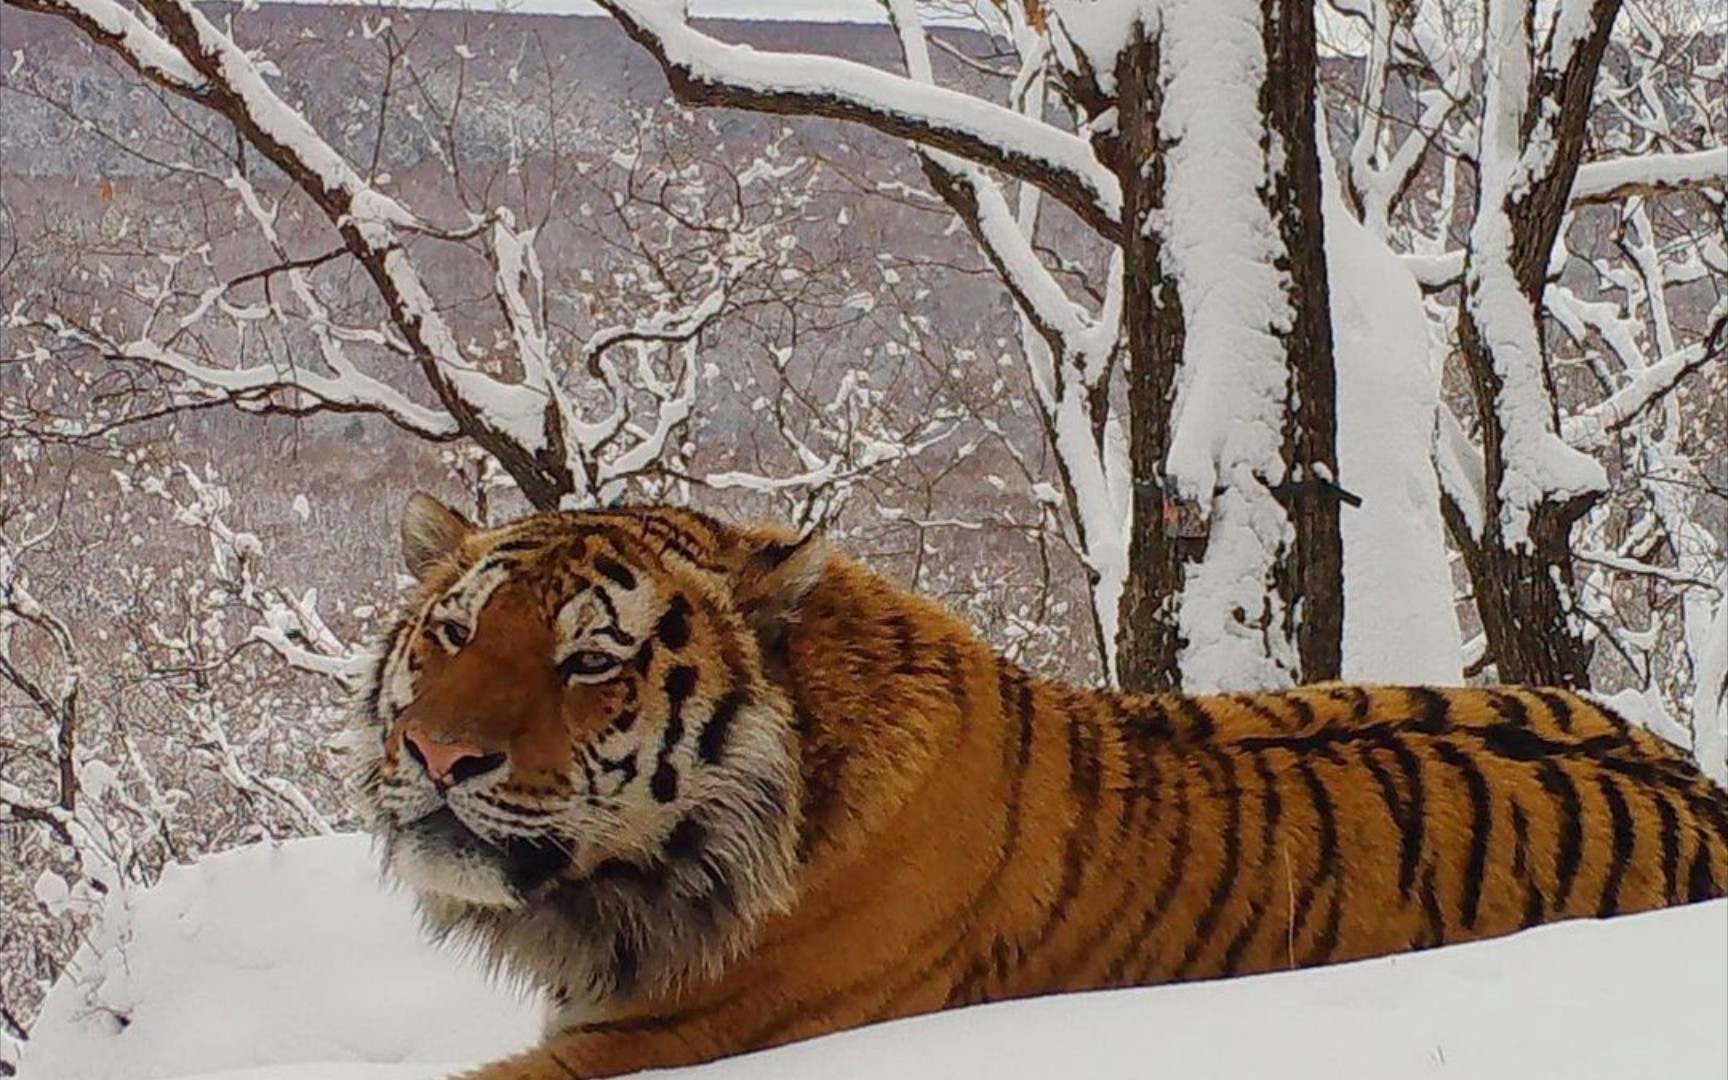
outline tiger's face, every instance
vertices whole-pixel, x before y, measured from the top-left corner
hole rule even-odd
[[[790,706],[763,666],[763,646],[822,572],[818,546],[731,529],[697,514],[667,509],[541,514],[505,527],[480,531],[428,496],[415,495],[403,516],[404,553],[421,587],[379,654],[362,721],[373,743],[357,784],[362,810],[384,842],[388,870],[435,905],[510,912],[564,900],[564,906],[636,904],[670,912],[706,893],[735,910],[767,868],[726,865],[712,853],[737,841],[789,851],[797,802]]]

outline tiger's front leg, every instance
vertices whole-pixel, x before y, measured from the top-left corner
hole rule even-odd
[[[661,1029],[600,1032],[582,1031],[556,1036],[523,1053],[460,1075],[453,1080],[586,1080],[623,1075],[651,1069],[673,1068],[704,1063],[738,1050],[722,1046],[693,1027],[670,1027]]]

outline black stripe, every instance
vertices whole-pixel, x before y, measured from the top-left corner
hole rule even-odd
[[[1272,849],[1276,832],[1282,816],[1282,800],[1279,783],[1263,753],[1251,753],[1257,775],[1264,786],[1262,798],[1264,817],[1262,824],[1261,842],[1263,850],[1269,853]]]
[[[952,640],[944,640],[940,646],[942,673],[949,695],[953,702],[957,713],[964,723],[971,718],[970,695],[966,675],[958,649]]]
[[[1351,718],[1359,721],[1367,719],[1371,710],[1371,697],[1363,687],[1355,685],[1333,686],[1326,690],[1327,696],[1338,703],[1348,705]]]
[[[1261,868],[1266,874],[1267,885],[1265,892],[1251,899],[1249,915],[1227,946],[1217,973],[1219,977],[1230,977],[1240,973],[1241,958],[1263,924],[1267,910],[1270,905],[1270,894],[1272,877],[1270,864],[1264,864]]]
[[[1426,734],[1440,734],[1446,731],[1450,725],[1451,700],[1449,694],[1426,687],[1409,688],[1408,694],[1414,707],[1415,714],[1410,723],[1411,729]]]
[[[1427,921],[1428,937],[1419,947],[1430,947],[1445,944],[1448,939],[1444,915],[1438,900],[1438,891],[1436,885],[1436,872],[1434,864],[1430,863],[1422,874],[1420,892],[1421,905]]]
[[[706,764],[717,764],[723,755],[729,731],[738,713],[748,700],[747,694],[741,690],[734,689],[723,696],[716,704],[712,715],[702,729],[697,746],[699,759]]]
[[[657,802],[666,803],[674,801],[678,794],[679,776],[670,759],[685,734],[683,710],[697,683],[698,671],[689,665],[677,665],[668,672],[663,685],[668,701],[668,715],[655,771],[651,779],[651,791]]]
[[[634,591],[637,586],[637,580],[635,576],[626,566],[607,556],[602,555],[596,557],[593,562],[593,566],[603,575],[627,591]]]
[[[655,632],[655,638],[673,652],[679,650],[689,643],[691,633],[690,617],[692,608],[688,599],[683,594],[676,594],[672,599],[658,621]]]
[[[487,557],[512,554],[530,550],[538,549],[546,545],[546,541],[542,538],[518,538],[504,541],[494,546],[485,553]]]
[[[1070,789],[1078,801],[1080,814],[1090,815],[1095,809],[1102,789],[1101,735],[1091,718],[1084,714],[1085,703],[1067,702],[1070,712],[1068,728]]]
[[[1336,818],[1330,795],[1322,781],[1306,761],[1298,761],[1298,767],[1315,808],[1319,823],[1317,878],[1330,877],[1335,873],[1339,856],[1339,840]]]
[[[1031,680],[1024,671],[1016,669],[1013,680],[1015,684],[1015,715],[1019,742],[1018,747],[1017,768],[1024,771],[1030,759],[1030,748],[1033,735],[1035,703]]]
[[[1526,705],[1522,699],[1503,690],[1486,690],[1488,700],[1493,710],[1517,731],[1532,737],[1540,737],[1532,729],[1531,719]]]
[[[1407,901],[1414,895],[1425,836],[1426,823],[1425,790],[1420,757],[1411,750],[1402,738],[1393,735],[1382,745],[1393,755],[1405,780],[1409,801],[1400,829],[1399,887],[1401,896]]]
[[[1087,866],[1092,862],[1101,823],[1097,811],[1102,785],[1100,733],[1088,717],[1070,716],[1068,746],[1069,754],[1070,790],[1076,801],[1076,814],[1064,841],[1061,882],[1040,926],[1025,949],[1015,949],[1016,962],[1023,962],[1045,944],[1057,928],[1067,921],[1069,910],[1081,892]],[[1074,703],[1064,703],[1071,709]]]
[[[1291,730],[1290,718],[1272,708],[1267,702],[1268,700],[1288,703],[1287,695],[1273,696],[1245,693],[1234,693],[1226,696],[1229,701],[1250,712],[1262,720],[1273,730],[1282,733]]]
[[[633,750],[619,760],[609,759],[595,752],[594,756],[599,764],[601,775],[616,773],[620,774],[618,786],[611,794],[615,794],[634,781],[638,775],[638,750]],[[598,778],[590,774],[588,778],[592,790]],[[583,768],[587,768],[585,756]]]
[[[1721,888],[1714,877],[1710,864],[1710,839],[1702,830],[1693,829],[1697,844],[1689,869],[1686,902],[1696,902],[1722,896]]]
[[[1174,726],[1163,703],[1168,698],[1161,696],[1142,699],[1135,703],[1137,707],[1130,710],[1120,701],[1112,702],[1122,709],[1125,728],[1136,738],[1157,741],[1166,741],[1174,737]]]
[[[1666,797],[1659,793],[1651,793],[1660,820],[1659,837],[1661,848],[1661,859],[1664,881],[1663,899],[1670,904],[1682,900],[1678,893],[1680,827],[1676,813]]]
[[[1173,977],[1179,980],[1188,976],[1199,959],[1202,948],[1209,943],[1237,881],[1241,866],[1241,830],[1242,790],[1237,778],[1234,762],[1228,755],[1211,750],[1201,758],[1217,767],[1222,780],[1219,795],[1226,802],[1227,814],[1223,836],[1224,847],[1221,866],[1207,901]]]
[[[1063,985],[1073,973],[1085,970],[1095,955],[1124,924],[1124,920],[1141,894],[1141,881],[1150,859],[1158,857],[1155,845],[1145,840],[1145,834],[1135,832],[1138,826],[1155,824],[1158,818],[1154,796],[1161,794],[1159,770],[1152,741],[1132,736],[1121,701],[1114,694],[1101,697],[1117,730],[1126,734],[1119,744],[1126,758],[1128,785],[1121,793],[1123,804],[1111,866],[1098,874],[1102,880],[1114,881],[1120,886],[1107,912],[1090,920],[1091,926],[1080,942],[1066,950],[1061,958],[1054,960],[1046,975],[1049,985]],[[1117,872],[1116,868],[1129,851],[1136,855],[1133,871]]]
[[[1145,941],[1163,917],[1184,877],[1192,848],[1191,811],[1186,769],[1179,767],[1175,770],[1176,803],[1172,823],[1175,835],[1168,865],[1150,905],[1143,913],[1127,945],[1111,963],[1103,980],[1106,985],[1119,983],[1130,961],[1140,958]]]
[[[1539,779],[1545,791],[1557,801],[1559,838],[1556,856],[1556,886],[1552,907],[1558,912],[1565,911],[1581,863],[1582,843],[1581,802],[1575,785],[1564,769],[1555,760],[1546,760],[1539,765]]]
[[[1320,887],[1335,874],[1339,854],[1338,831],[1334,807],[1326,787],[1307,760],[1298,759],[1297,767],[1315,811],[1318,823],[1316,867],[1313,874],[1304,880],[1296,904],[1293,919],[1294,935],[1300,936],[1319,894]]]
[[[902,612],[884,620],[884,627],[893,643],[895,652],[894,673],[898,675],[920,675],[929,673],[920,663],[919,644],[913,620]]]
[[[1536,698],[1544,704],[1552,716],[1553,721],[1561,731],[1568,734],[1572,734],[1574,714],[1570,704],[1563,695],[1547,689],[1536,689],[1531,691]]]
[[[1215,730],[1215,723],[1208,710],[1197,699],[1184,695],[1175,698],[1180,711],[1189,729],[1183,733],[1188,738],[1197,742],[1203,742],[1212,738]]]
[[[386,637],[386,643],[379,655],[378,661],[372,672],[366,692],[365,706],[367,718],[385,725],[384,736],[388,735],[388,723],[392,719],[379,716],[379,708],[386,678],[393,658],[401,646],[404,635],[410,633],[415,617],[410,614],[402,617],[394,624]]]
[[[1610,774],[1597,775],[1598,786],[1609,808],[1612,830],[1612,852],[1598,912],[1598,917],[1606,917],[1619,912],[1619,891],[1627,864],[1632,854],[1635,840],[1633,819],[1619,786]]]
[[[1454,745],[1445,741],[1437,741],[1434,746],[1435,755],[1459,772],[1465,782],[1471,807],[1470,842],[1463,877],[1462,922],[1464,929],[1474,929],[1479,915],[1482,889],[1492,829],[1492,805],[1487,781],[1476,763]]]
[[[708,830],[703,824],[689,817],[680,820],[669,833],[662,847],[663,857],[669,861],[683,861],[694,860],[701,855],[708,838]]]
[[[1259,871],[1262,883],[1250,899],[1248,916],[1227,945],[1217,975],[1228,977],[1239,973],[1243,955],[1256,936],[1270,908],[1277,881],[1275,870],[1276,826],[1281,810],[1281,800],[1276,787],[1277,780],[1262,754],[1252,754],[1255,775],[1262,786],[1260,797],[1262,812],[1259,852],[1253,867]]]
[[[1533,870],[1529,863],[1528,817],[1521,806],[1514,800],[1511,805],[1511,813],[1514,836],[1513,877],[1523,884],[1525,894],[1521,928],[1529,928],[1544,921],[1544,903],[1541,891],[1534,878]]]
[[[1301,961],[1302,966],[1317,966],[1330,961],[1339,943],[1342,913],[1341,896],[1341,883],[1334,883],[1328,899],[1328,912],[1321,930]]]
[[[1403,802],[1390,772],[1375,754],[1377,748],[1370,746],[1358,747],[1358,754],[1363,764],[1374,779],[1380,796],[1386,808],[1387,814],[1402,836],[1406,826],[1406,817]]]
[[[634,989],[640,972],[640,953],[634,941],[623,932],[615,936],[612,954],[612,966],[613,984],[618,992],[627,994]]]

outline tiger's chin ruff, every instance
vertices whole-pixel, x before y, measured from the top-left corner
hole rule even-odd
[[[651,863],[606,860],[585,875],[556,878],[533,897],[514,909],[463,902],[446,893],[420,893],[420,911],[433,934],[475,952],[491,971],[542,989],[552,1004],[546,1026],[547,1035],[612,1012],[634,1000],[672,993],[689,982],[717,978],[727,964],[750,947],[764,918],[789,909],[794,896],[795,846],[798,824],[795,775],[788,760],[778,775],[736,776],[725,793],[688,812]]]
[[[362,760],[353,773],[354,789],[367,825],[384,838],[385,872],[413,889],[424,924],[437,937],[474,954],[495,975],[542,991],[550,1001],[547,1035],[699,980],[712,979],[751,945],[764,918],[789,909],[794,898],[802,783],[784,705],[771,694],[741,716],[725,759],[690,774],[690,796],[672,807],[677,819],[661,835],[626,838],[615,849],[639,853],[576,865],[525,895],[514,892],[500,869],[450,852],[419,853],[415,836],[379,805],[375,766]]]

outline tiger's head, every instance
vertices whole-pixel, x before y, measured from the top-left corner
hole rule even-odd
[[[363,756],[355,787],[363,816],[382,842],[387,872],[412,888],[434,930],[478,943],[494,962],[544,985],[557,997],[589,1000],[694,974],[739,950],[761,918],[789,901],[801,794],[791,706],[764,659],[824,570],[820,542],[732,528],[693,512],[664,508],[540,514],[500,528],[480,529],[427,495],[416,494],[405,508],[401,529],[405,561],[420,587],[379,652],[361,713]]]

